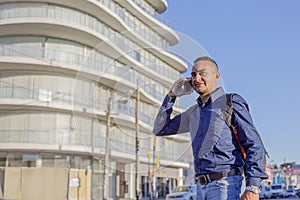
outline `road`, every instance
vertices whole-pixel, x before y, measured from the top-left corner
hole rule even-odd
[[[298,197],[292,197],[288,198],[276,199],[277,200],[299,200],[300,198]]]

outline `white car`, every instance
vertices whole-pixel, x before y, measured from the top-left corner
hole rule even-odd
[[[296,197],[296,192],[293,186],[291,185],[289,185],[287,191],[287,196],[290,197]]]
[[[196,200],[197,198],[197,189],[196,185],[182,185],[184,186],[180,186],[174,189],[174,191],[166,196],[166,200],[170,200],[174,199],[179,200]]]
[[[261,184],[260,189],[261,187],[261,193],[260,191],[259,198],[262,199],[270,199],[271,197],[271,186],[267,185]]]
[[[270,190],[271,196],[271,198],[275,198],[279,197],[283,198],[287,197],[287,192],[285,188],[285,185],[283,184],[272,184],[271,187],[271,192]]]

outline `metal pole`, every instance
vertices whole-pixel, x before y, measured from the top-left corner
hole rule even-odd
[[[71,196],[69,194],[70,190],[69,192],[70,188],[70,167],[71,169],[70,164],[70,156],[65,157],[67,158],[68,172],[68,176],[67,174],[68,179],[67,186],[67,195],[66,193],[67,197],[66,199],[69,200],[69,196]]]
[[[136,199],[138,200],[139,198],[140,189],[139,176],[139,102],[140,98],[139,89],[139,84],[137,79],[136,97],[135,114],[136,138]]]
[[[156,198],[156,173],[155,175],[156,171],[155,172],[156,164],[156,154],[155,156],[156,148],[156,135],[154,135],[153,148],[153,176],[152,180],[153,188],[153,199],[155,200]]]
[[[111,119],[111,96],[109,96],[107,106],[107,114],[106,112],[107,122],[106,134],[105,141],[105,158],[104,169],[103,186],[103,199],[106,200],[108,197],[108,193],[109,189],[108,184],[108,174],[109,156],[109,139]]]
[[[150,164],[151,160],[150,161],[151,157],[151,150],[148,150],[147,154],[148,158],[148,177],[147,184],[148,182],[147,192],[147,196],[146,194],[147,198],[149,193],[149,196],[151,200],[152,198],[152,194],[151,196],[152,191],[151,186],[151,162]]]

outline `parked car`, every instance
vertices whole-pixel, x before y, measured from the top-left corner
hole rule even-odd
[[[297,189],[296,192],[296,194],[299,198],[300,196],[300,189]]]
[[[176,188],[171,193],[166,196],[166,200],[170,200],[174,199],[179,200],[196,200],[197,198],[197,190],[196,185],[184,185]]]
[[[268,185],[261,184],[261,189],[260,187],[261,191],[259,195],[259,198],[262,199],[270,199],[271,197],[271,187],[272,186]]]
[[[273,184],[272,183],[270,192],[271,194],[271,198],[276,198],[278,197],[283,198],[287,197],[287,192],[285,188],[285,185],[283,184]]]
[[[287,196],[290,197],[296,197],[296,192],[293,185],[289,185],[287,191]]]

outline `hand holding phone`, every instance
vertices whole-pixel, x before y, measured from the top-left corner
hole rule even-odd
[[[193,91],[192,83],[192,79],[189,77],[188,79],[187,77],[184,83],[184,88],[186,92],[190,92]]]
[[[191,79],[189,78],[180,78],[174,83],[170,90],[169,95],[169,96],[174,97],[179,97],[185,95],[191,94],[193,91],[193,89],[191,83]]]

